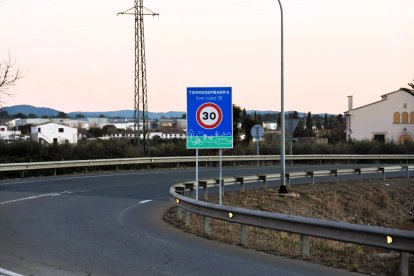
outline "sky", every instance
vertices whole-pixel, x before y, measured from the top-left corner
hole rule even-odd
[[[106,111],[133,109],[134,97],[134,16],[116,14],[133,6],[133,0],[104,1],[100,0],[0,0],[0,61],[11,56],[18,68],[24,72],[24,77],[8,91],[13,96],[1,98],[5,105],[28,104],[40,107],[51,107],[65,112],[78,111]],[[146,0],[143,5],[160,15],[145,17],[145,35],[149,112],[186,111],[186,87],[216,87],[231,86],[233,90],[233,103],[247,109],[280,111],[281,104],[280,97],[280,10],[276,0],[211,0],[207,1],[187,0]],[[407,86],[414,78],[414,0],[282,0],[284,15],[285,109],[305,112],[338,114],[348,110],[347,95],[354,95],[354,108],[380,100],[380,96]]]

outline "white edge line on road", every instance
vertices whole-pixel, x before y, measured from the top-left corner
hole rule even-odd
[[[139,204],[143,204],[153,201],[151,200],[144,200],[140,202],[139,203]]]
[[[57,193],[51,193],[49,194],[45,194],[34,196],[23,198],[12,200],[8,201],[0,202],[0,205],[11,203],[27,200],[34,199],[47,196],[56,196],[61,194]]]
[[[81,193],[87,192],[89,190],[76,190],[74,191],[67,191],[51,193],[47,194],[43,194],[35,196],[28,197],[17,199],[1,202],[0,201],[0,205],[22,201],[27,200],[34,199],[42,197],[50,196],[54,197],[55,196],[59,196],[68,194]]]
[[[0,268],[0,274],[8,276],[23,276],[22,274],[14,273],[16,272],[9,271],[5,269]]]
[[[138,206],[138,205],[147,203],[153,201],[151,200],[144,200],[137,203],[135,203],[131,205],[119,212],[117,218],[119,225],[124,226],[125,226],[124,220],[123,219],[124,215],[132,209]]]

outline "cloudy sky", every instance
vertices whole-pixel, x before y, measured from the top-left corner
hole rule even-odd
[[[104,1],[100,0],[0,0],[0,59],[8,58],[9,52],[18,67],[25,72],[25,77],[9,90],[13,97],[2,97],[6,105],[25,104],[50,107],[64,111],[106,111],[133,108],[134,44],[134,29],[133,16],[117,16],[116,14],[133,6],[133,0]],[[145,17],[145,30],[149,111],[186,110],[186,86],[233,86],[233,102],[246,109],[280,110],[280,11],[276,0],[211,0],[207,1],[189,0],[146,0],[143,5],[160,14],[160,17]],[[347,109],[347,95],[354,95],[354,108],[378,100],[381,95],[407,86],[414,78],[414,0],[282,0],[285,19],[285,110],[340,113]]]

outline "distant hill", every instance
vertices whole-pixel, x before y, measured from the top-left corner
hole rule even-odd
[[[33,114],[39,117],[46,116],[52,117],[56,117],[59,111],[55,109],[44,107],[37,107],[29,105],[13,105],[15,106],[4,107],[1,109],[7,111],[11,116],[20,113],[27,115]],[[78,115],[82,115],[85,117],[94,118],[98,117],[102,115],[108,118],[134,118],[134,110],[119,110],[117,111],[88,112],[79,111],[66,113],[68,116],[74,118]],[[170,118],[181,118],[183,114],[187,113],[184,111],[170,111],[168,112],[148,112],[148,117],[151,119],[160,119],[161,117]],[[249,114],[254,114],[255,111],[257,115],[258,114],[278,114],[281,112],[277,111],[265,110],[266,111],[256,110],[247,110],[246,112]],[[300,117],[306,116],[307,113],[298,112]],[[289,114],[294,111],[287,111],[284,113]],[[317,115],[324,117],[324,113],[322,113]],[[328,114],[329,116],[333,114]]]
[[[134,116],[134,111],[132,110],[120,110],[118,111],[94,112],[72,112],[68,113],[68,116],[73,117],[77,117],[75,116],[79,114],[90,118],[98,117],[102,115],[108,118],[118,118],[116,117],[125,118],[133,118]],[[174,111],[170,111],[168,112],[148,112],[148,117],[151,119],[159,119],[162,117],[168,118],[175,117],[181,118],[183,114],[187,113],[186,112]]]
[[[135,115],[134,114],[132,110],[120,110],[118,111],[96,112],[80,112],[82,111],[71,112],[67,113],[69,117],[75,117],[78,115],[82,115],[85,117],[90,118],[94,118],[98,117],[102,115],[108,118],[113,118],[117,117],[126,118],[131,118]]]
[[[46,116],[54,117],[55,115],[56,117],[59,112],[60,111],[51,108],[43,107],[37,107],[29,105],[16,105],[14,106],[4,107],[1,109],[7,111],[10,115],[14,115],[20,113],[27,115],[32,114],[34,114],[39,117]]]
[[[11,115],[15,115],[19,113],[25,114],[27,117],[29,114],[33,114],[39,117],[45,116],[54,117],[58,115],[59,111],[51,108],[41,107],[37,107],[30,105],[16,105],[12,106],[4,107],[1,109],[5,111]],[[134,118],[134,110],[119,110],[117,111],[88,112],[82,112],[80,111],[67,113],[68,116],[73,118],[77,115],[82,115],[86,117],[93,118],[100,117],[98,116],[102,115],[108,118],[114,118],[118,117],[123,118]],[[187,112],[179,111],[170,111],[168,112],[148,112],[148,117],[152,119],[159,119],[162,117],[169,118],[176,117],[180,118]]]

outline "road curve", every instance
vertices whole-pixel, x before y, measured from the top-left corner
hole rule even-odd
[[[168,170],[166,171],[134,172],[80,175],[0,181],[0,268],[24,275],[347,275],[351,273],[304,262],[271,255],[224,244],[191,235],[174,228],[162,220],[162,213],[170,206],[168,188],[174,183],[194,179],[194,170]],[[223,171],[224,176],[258,174],[258,168],[230,168]],[[210,178],[218,175],[217,169],[205,168],[200,171],[200,178]],[[260,168],[261,172],[274,172],[275,168]]]

